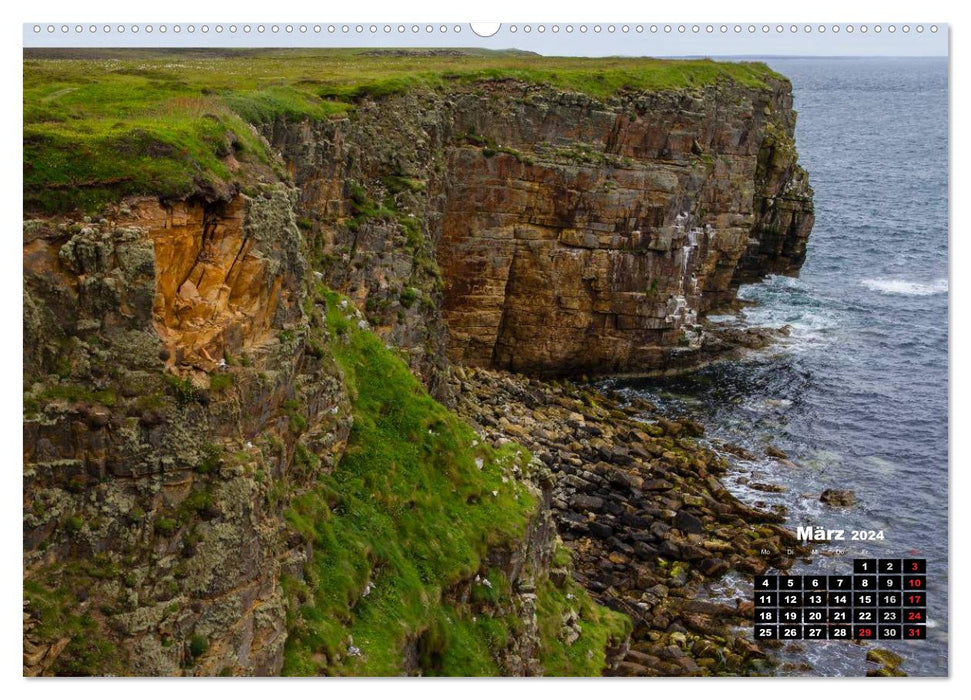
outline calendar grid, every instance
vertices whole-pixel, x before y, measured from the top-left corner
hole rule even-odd
[[[926,559],[854,559],[852,574],[822,575],[763,575],[756,577],[754,589],[754,636],[756,641],[771,639],[794,640],[920,640],[926,638]]]

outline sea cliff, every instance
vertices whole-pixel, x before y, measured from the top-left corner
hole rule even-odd
[[[25,65],[24,372],[24,669],[26,674],[220,675],[517,675],[745,673],[764,669],[763,654],[718,621],[746,617],[745,605],[712,608],[691,599],[698,584],[732,568],[747,572],[784,564],[791,539],[772,516],[745,509],[716,480],[725,464],[693,440],[699,430],[568,382],[541,380],[562,375],[680,370],[735,347],[705,328],[704,314],[733,305],[737,285],[765,274],[798,272],[812,223],[811,189],[796,159],[789,83],[763,66],[725,66],[704,61],[559,64],[520,54],[358,52],[349,58],[364,70],[406,65],[399,76],[353,81],[341,71],[349,56],[276,54],[28,56]]]

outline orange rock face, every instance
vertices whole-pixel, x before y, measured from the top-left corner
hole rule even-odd
[[[362,101],[345,120],[263,125],[263,132],[283,158],[292,182],[263,182],[256,194],[163,203],[147,197],[128,201],[95,215],[24,221],[24,579],[74,585],[67,562],[96,562],[105,553],[124,563],[124,577],[92,575],[76,609],[92,616],[104,635],[121,640],[126,672],[150,675],[276,674],[283,664],[288,602],[282,579],[299,579],[312,549],[281,517],[280,491],[297,495],[340,458],[351,427],[350,398],[322,334],[319,306],[307,292],[319,282],[349,295],[387,342],[401,348],[430,390],[448,398],[449,361],[539,373],[647,371],[687,364],[705,352],[704,313],[732,303],[738,284],[765,275],[798,271],[812,223],[811,189],[796,160],[788,83],[750,89],[732,85],[601,99],[509,81]],[[40,619],[25,617],[25,673],[59,672],[57,657],[74,653],[29,637]],[[198,637],[209,645],[198,659],[190,640]]]
[[[153,198],[137,198],[101,224],[82,227],[72,235],[51,231],[25,237],[24,256],[25,272],[63,294],[73,293],[69,303],[55,311],[64,315],[65,328],[98,322],[105,329],[119,325],[142,329],[151,324],[167,352],[167,366],[210,370],[227,357],[256,348],[274,336],[282,325],[299,317],[298,301],[302,291],[304,264],[297,235],[283,235],[292,222],[274,222],[264,199],[235,198],[225,202],[206,203],[196,200],[163,204]],[[96,319],[89,304],[104,305],[103,315]]]
[[[135,208],[136,222],[147,229],[153,241],[157,273],[154,306],[154,327],[169,351],[171,364],[195,363],[209,370],[227,354],[238,354],[247,346],[261,342],[268,335],[282,292],[282,276],[254,247],[255,241],[244,232],[245,202],[239,197],[227,203],[206,207],[200,203],[190,204],[179,203],[163,209],[157,202],[147,201]]]

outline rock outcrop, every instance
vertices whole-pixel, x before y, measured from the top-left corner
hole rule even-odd
[[[275,185],[256,198],[241,196],[223,204],[196,201],[160,206],[157,200],[133,200],[95,220],[26,221],[24,235],[25,312],[24,533],[26,587],[25,624],[43,629],[55,619],[87,630],[42,663],[25,665],[25,672],[159,674],[277,674],[282,667],[286,603],[279,579],[286,571],[299,571],[307,555],[280,518],[277,492],[305,490],[313,475],[300,473],[296,450],[311,450],[332,467],[351,428],[348,398],[333,360],[309,350],[302,308],[306,270],[291,206],[292,189]],[[304,423],[299,431],[293,430],[292,406],[299,404]]]

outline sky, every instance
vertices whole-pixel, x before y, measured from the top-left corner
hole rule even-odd
[[[548,55],[608,56],[613,55],[680,56],[948,56],[949,33],[947,24],[824,24],[662,24],[609,23],[503,24],[493,36],[479,37],[468,24],[416,24],[210,23],[198,22],[191,24],[31,24],[23,24],[23,47],[379,47],[470,47],[500,49],[516,48]]]

